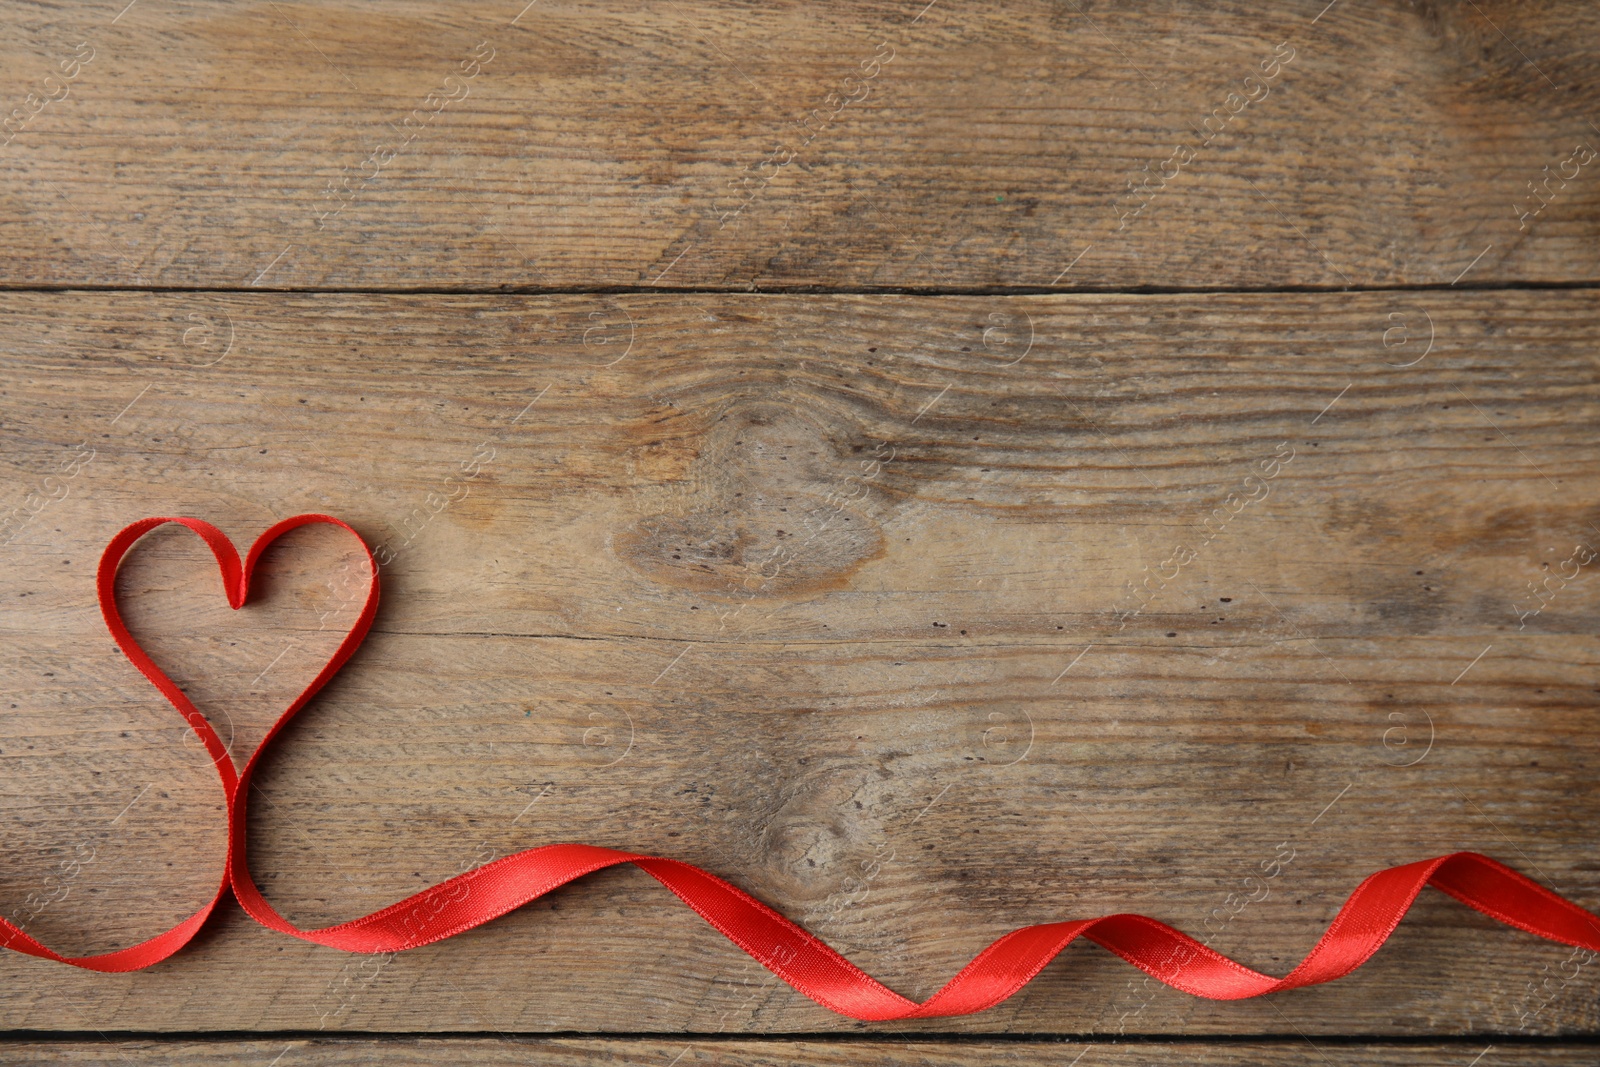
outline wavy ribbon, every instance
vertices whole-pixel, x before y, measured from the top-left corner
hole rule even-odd
[[[557,844],[526,850],[466,872],[363,918],[316,930],[299,929],[275,910],[255,886],[246,861],[246,806],[252,773],[270,741],[348,660],[368,632],[378,605],[378,567],[364,541],[371,577],[361,613],[328,662],[274,724],[240,770],[208,721],[130,636],[116,604],[115,581],[120,562],[136,541],[163,523],[179,523],[203,538],[217,559],[229,604],[239,610],[248,600],[251,575],[265,548],[291,529],[316,522],[336,526],[362,541],[353,528],[333,517],[312,514],[283,520],[260,535],[241,564],[235,547],[217,527],[193,518],[146,518],[121,530],[106,547],[96,574],[99,600],[108,629],[130,660],[179,711],[203,742],[216,767],[227,802],[229,840],[223,875],[213,900],[176,926],[132,947],[94,956],[63,957],[2,919],[5,948],[103,973],[149,968],[178,951],[197,933],[229,891],[258,923],[299,939],[352,952],[392,952],[425,945],[479,926],[591,872],[629,862],[645,871],[778,978],[826,1008],[861,1021],[882,1021],[968,1014],[992,1008],[1018,991],[1071,942],[1083,936],[1173,988],[1208,999],[1235,1000],[1326,982],[1358,969],[1387,940],[1424,886],[1430,886],[1503,923],[1562,944],[1600,951],[1600,918],[1494,860],[1473,852],[1460,852],[1380,871],[1366,878],[1349,897],[1316,945],[1286,977],[1274,978],[1238,963],[1164,923],[1135,913],[1022,927],[994,941],[937,992],[920,1004],[889,990],[804,929],[720,878],[682,861],[580,844]]]

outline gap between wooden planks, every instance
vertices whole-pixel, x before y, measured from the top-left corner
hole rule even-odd
[[[1322,1046],[1299,1037],[1271,1042],[1143,1042],[1130,1044],[1029,1040],[833,1042],[803,1039],[735,1040],[687,1036],[683,1039],[639,1038],[418,1039],[389,1037],[377,1041],[337,1037],[311,1038],[296,1035],[285,1040],[125,1039],[108,1042],[32,1041],[0,1046],[0,1064],[51,1062],[78,1065],[164,1063],[186,1067],[225,1060],[299,1067],[368,1063],[376,1056],[399,1067],[456,1060],[485,1065],[657,1063],[674,1067],[766,1065],[777,1061],[802,1067],[845,1067],[860,1063],[914,1063],[932,1067],[979,1062],[1067,1067],[1134,1067],[1170,1063],[1223,1067],[1276,1067],[1327,1061],[1373,1067],[1475,1067],[1474,1062],[1509,1067],[1520,1065],[1585,1065],[1592,1062],[1593,1047],[1540,1044],[1393,1044],[1341,1042]]]

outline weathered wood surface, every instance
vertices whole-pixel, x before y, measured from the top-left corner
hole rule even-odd
[[[337,512],[381,548],[385,603],[358,657],[282,739],[253,802],[253,867],[268,897],[304,926],[363,914],[485,858],[560,839],[675,855],[714,869],[804,923],[900,991],[924,997],[991,938],[1021,923],[1128,910],[1157,915],[1280,974],[1312,943],[1347,892],[1371,869],[1466,847],[1500,856],[1594,908],[1600,585],[1573,547],[1600,543],[1600,319],[1592,291],[1252,296],[865,297],[696,295],[586,297],[11,293],[0,297],[0,476],[8,524],[0,558],[0,904],[60,950],[101,951],[153,934],[204,900],[223,854],[218,787],[200,751],[103,634],[91,566],[112,531],[144,514],[198,514],[245,542],[276,518],[310,509]],[[638,871],[596,876],[469,935],[393,958],[352,957],[266,933],[231,907],[192,948],[149,972],[107,977],[0,955],[0,1026],[68,1030],[861,1031],[779,985]],[[1216,1005],[1163,989],[1094,947],[1074,947],[1023,995],[991,1013],[915,1029],[1076,1034],[1554,1034],[1598,1029],[1593,965],[1429,893],[1378,959],[1347,981],[1266,1001]],[[311,529],[267,556],[264,598],[242,615],[228,612],[198,541],[155,535],[124,565],[129,623],[244,753],[349,621],[349,543]],[[1242,903],[1242,880],[1277,861],[1265,898]]]
[[[305,1039],[247,1041],[117,1040],[98,1042],[26,1042],[0,1046],[0,1065],[51,1063],[116,1066],[157,1063],[186,1067],[222,1063],[278,1063],[282,1067],[382,1063],[400,1066],[456,1062],[493,1067],[534,1064],[591,1065],[658,1064],[730,1067],[851,1067],[863,1063],[946,1067],[976,1062],[1057,1067],[1145,1067],[1154,1064],[1215,1065],[1219,1067],[1267,1067],[1334,1062],[1362,1067],[1460,1067],[1481,1051],[1487,1053],[1478,1062],[1488,1067],[1592,1065],[1595,1048],[1541,1045],[1359,1044],[1322,1048],[1304,1039],[1278,1042],[1093,1044],[1079,1041],[1002,1041],[998,1042],[745,1040],[577,1038],[469,1039],[389,1039],[376,1042],[346,1038]]]
[[[7,4],[0,52],[8,142],[0,151],[0,284],[308,288],[689,286],[746,287],[1322,287],[1600,280],[1600,9],[1558,0],[1456,3],[1114,4],[1074,1],[591,4],[558,0],[362,5],[321,1],[183,3]]]

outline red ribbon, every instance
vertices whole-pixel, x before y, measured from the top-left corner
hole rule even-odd
[[[1312,951],[1281,980],[1250,969],[1154,919],[1132,913],[1029,926],[1000,937],[925,1002],[918,1004],[888,989],[812,935],[734,886],[682,861],[578,844],[556,844],[524,851],[476,868],[365,917],[317,930],[301,930],[278,913],[256,888],[246,862],[246,805],[252,772],[270,741],[349,659],[373,623],[378,603],[377,566],[366,546],[371,581],[360,615],[325,666],[276,721],[240,770],[210,724],[130,636],[115,602],[115,577],[122,558],[143,535],[170,521],[198,533],[216,556],[228,601],[235,610],[246,605],[252,572],[265,548],[291,529],[319,522],[360,535],[340,520],[314,513],[284,520],[260,535],[241,564],[233,544],[214,526],[193,518],[148,518],[130,525],[111,539],[96,575],[100,605],[109,631],[132,662],[180,712],[204,743],[217,769],[227,802],[229,842],[223,875],[214,899],[181,923],[136,946],[94,956],[64,957],[0,918],[7,948],[87,969],[113,973],[138,970],[167,959],[194,936],[230,890],[249,914],[265,926],[300,939],[352,952],[377,953],[415,948],[476,927],[596,870],[629,862],[649,873],[749,955],[798,991],[835,1012],[866,1022],[949,1016],[988,1010],[1017,992],[1073,940],[1084,936],[1173,988],[1210,999],[1242,999],[1329,981],[1357,969],[1387,940],[1424,886],[1431,885],[1494,919],[1552,941],[1600,952],[1600,918],[1486,856],[1465,851],[1376,872],[1357,886]]]

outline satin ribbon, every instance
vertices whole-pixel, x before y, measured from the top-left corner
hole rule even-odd
[[[321,945],[361,954],[400,951],[439,941],[489,921],[599,869],[630,863],[651,875],[735,944],[793,988],[837,1013],[865,1021],[939,1017],[981,1012],[1011,997],[1068,945],[1082,936],[1173,988],[1208,999],[1235,1000],[1326,982],[1355,971],[1387,940],[1424,886],[1431,886],[1505,924],[1558,943],[1600,951],[1600,918],[1485,855],[1464,851],[1379,871],[1360,883],[1315,946],[1285,978],[1275,978],[1244,966],[1156,919],[1129,913],[1023,927],[994,941],[928,1000],[919,1004],[893,992],[796,924],[722,879],[682,861],[580,844],[555,844],[523,851],[466,872],[363,918],[320,929],[299,929],[267,903],[252,879],[246,860],[246,808],[252,774],[268,743],[350,658],[372,625],[378,603],[377,565],[358,533],[337,518],[304,514],[273,525],[255,541],[242,564],[232,543],[214,526],[193,518],[147,518],[120,530],[105,549],[97,574],[98,596],[107,627],[126,655],[181,714],[202,740],[216,768],[227,803],[228,847],[220,886],[209,903],[172,928],[132,947],[94,956],[63,957],[2,919],[6,948],[95,971],[122,972],[146,968],[166,959],[191,940],[230,890],[253,919],[279,932]],[[328,662],[272,726],[240,770],[208,721],[136,643],[123,623],[116,603],[115,580],[120,561],[139,538],[167,521],[181,524],[201,537],[217,559],[229,604],[239,610],[248,600],[251,575],[265,548],[289,531],[311,523],[336,525],[361,541],[370,569],[369,589],[359,616]]]

